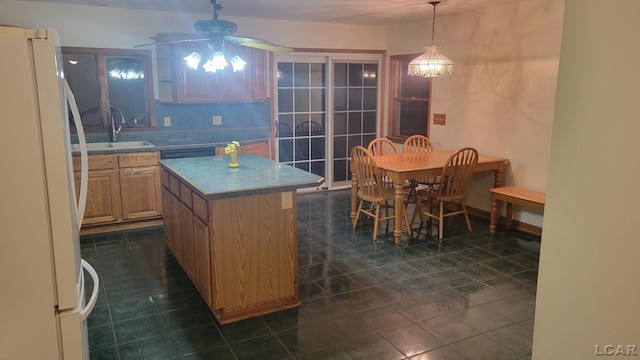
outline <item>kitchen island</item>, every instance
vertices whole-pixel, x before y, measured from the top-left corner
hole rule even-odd
[[[238,155],[239,168],[229,168],[229,156],[216,156],[160,160],[166,244],[221,324],[227,323],[299,306],[298,286],[296,190],[300,188],[318,187],[325,181],[322,177],[254,155]]]

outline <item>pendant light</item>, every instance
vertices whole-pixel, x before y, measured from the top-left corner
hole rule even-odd
[[[445,76],[449,76],[453,75],[453,70],[454,64],[449,58],[439,52],[439,47],[434,45],[435,20],[436,16],[436,6],[442,1],[430,1],[429,4],[433,5],[432,37],[430,46],[425,46],[425,52],[411,61],[408,66],[408,75],[411,76],[434,77]]]

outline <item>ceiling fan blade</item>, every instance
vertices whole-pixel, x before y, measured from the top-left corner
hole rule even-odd
[[[210,39],[206,38],[189,38],[191,39],[186,39],[167,41],[159,41],[151,43],[139,44],[134,46],[134,48],[150,46],[156,45],[173,44],[177,43],[198,42],[207,41]]]
[[[293,51],[293,49],[288,47],[277,45],[267,41],[259,39],[237,36],[225,35],[224,39],[232,43],[239,45],[270,51],[281,53],[289,53]]]

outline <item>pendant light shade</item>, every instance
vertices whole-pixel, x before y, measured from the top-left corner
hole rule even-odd
[[[435,21],[436,7],[441,1],[431,1],[430,3],[433,7],[432,36],[431,46],[425,46],[425,52],[411,61],[408,66],[408,75],[411,76],[434,77],[447,76],[452,76],[454,64],[448,57],[439,52],[439,47],[434,45]]]

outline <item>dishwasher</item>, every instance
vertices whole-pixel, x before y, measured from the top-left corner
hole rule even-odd
[[[160,153],[161,159],[172,159],[181,158],[196,157],[215,156],[215,147],[198,147],[196,148],[174,149],[161,150]]]

